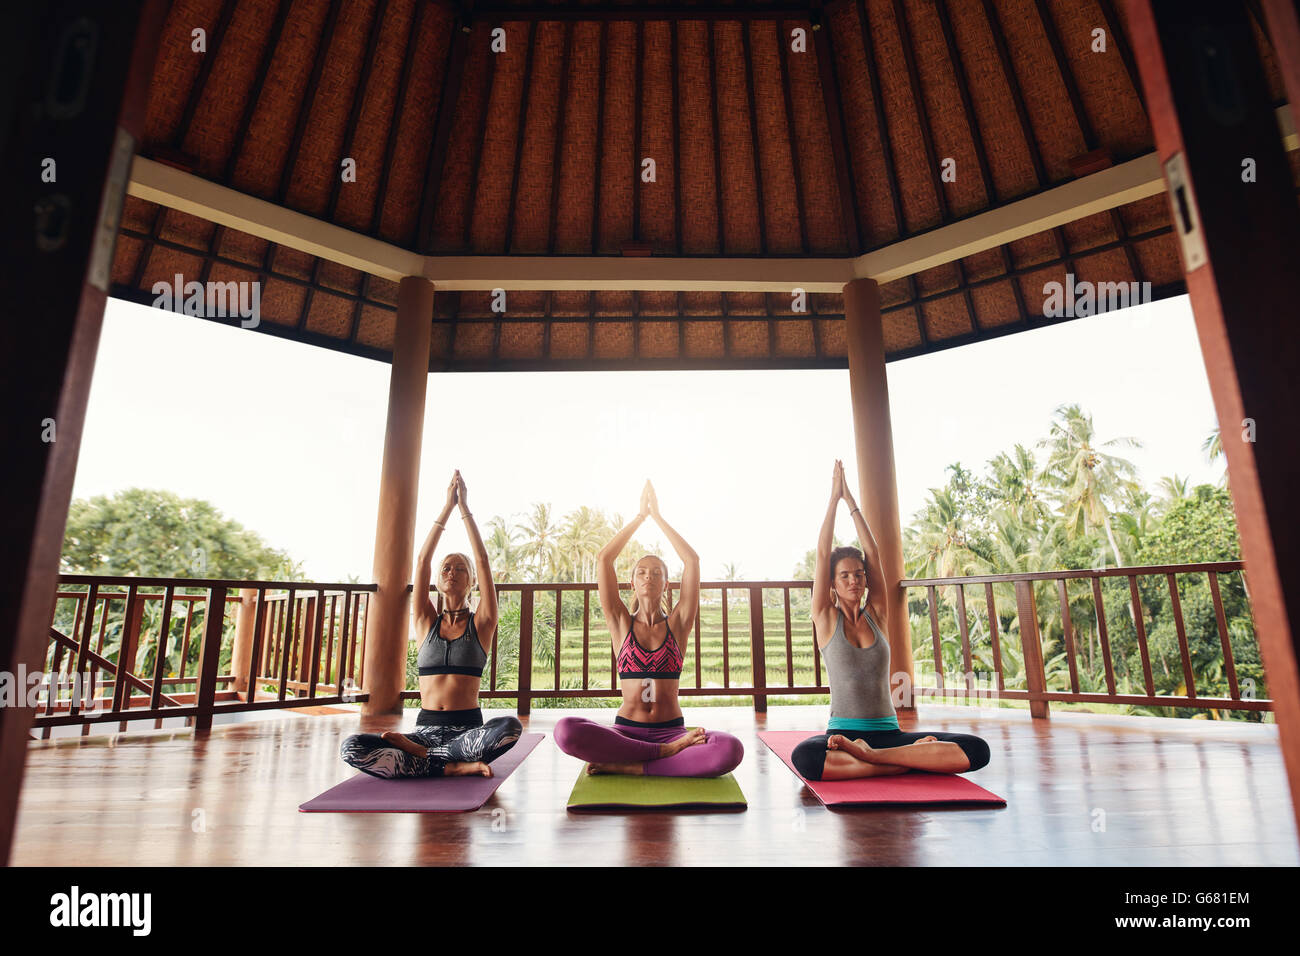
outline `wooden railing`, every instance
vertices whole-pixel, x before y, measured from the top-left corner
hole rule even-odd
[[[1210,710],[1271,711],[1273,703],[1238,681],[1219,579],[1243,572],[1241,562],[1216,563],[904,580],[914,624],[913,646],[918,685],[901,691],[906,675],[896,674],[894,690],[900,702],[915,699],[965,703],[1002,699],[1027,701],[1034,716],[1047,717],[1049,701]],[[705,582],[680,685],[681,697],[731,696],[752,698],[756,711],[766,711],[768,697],[829,694],[819,650],[812,638],[810,581]],[[619,697],[612,645],[591,583],[497,584],[502,616],[485,671],[483,698],[517,701],[519,713],[528,714],[533,700]],[[1221,666],[1228,685],[1227,697],[1198,693],[1178,580],[1205,574],[1213,601]],[[1138,582],[1163,578],[1177,642],[1182,692],[1162,693],[1156,687],[1148,638],[1149,611],[1144,608]],[[1128,583],[1127,617],[1141,663],[1142,693],[1124,692],[1129,669],[1113,659],[1103,583],[1113,578]],[[1090,623],[1070,594],[1071,582],[1088,581],[1093,604]],[[1094,627],[1100,650],[1081,663],[1078,631]],[[1040,620],[1039,606],[1050,589],[1065,611]],[[921,621],[928,615],[930,661],[922,653],[925,637],[915,626],[918,603]],[[984,610],[967,608],[966,589],[981,588]],[[955,611],[957,622],[948,636],[941,635],[940,616]],[[1065,655],[1069,686],[1058,687],[1066,671],[1047,668],[1060,658],[1059,643]],[[1105,689],[1087,689],[1092,668],[1094,664]],[[413,678],[402,696],[419,698]],[[945,661],[944,649],[959,660],[954,667]],[[1004,654],[1006,640],[1015,640],[1015,651]]]
[[[76,575],[60,575],[35,725],[46,738],[55,725],[80,725],[86,734],[91,724],[116,721],[124,731],[126,722],[181,717],[198,730],[210,729],[215,714],[360,701],[368,696],[356,689],[363,681],[365,617],[372,585]],[[234,647],[242,624],[245,647]]]
[[[702,582],[700,607],[693,625],[690,654],[684,664],[679,693],[683,697],[701,696],[750,697],[757,711],[766,711],[768,695],[827,694],[819,652],[812,638],[807,610],[791,610],[801,603],[791,593],[807,592],[803,605],[810,603],[811,581]],[[529,713],[532,699],[618,698],[620,693],[611,641],[599,608],[595,584],[585,583],[496,584],[503,615],[492,645],[480,698],[517,700],[520,715]],[[768,658],[785,660],[786,684],[769,684],[767,677]],[[768,628],[763,610],[775,610],[781,629],[779,634]],[[570,617],[573,626],[566,630],[564,609],[581,603],[581,613]],[[518,649],[501,661],[503,633]],[[581,679],[577,686],[562,686],[566,671],[577,680],[579,658]],[[402,696],[416,700],[420,692],[410,685]],[[609,678],[606,686],[592,686],[597,676]],[[538,685],[533,681],[550,676],[550,686]],[[743,604],[732,607],[737,596],[743,596]]]
[[[1035,717],[1046,717],[1050,701],[1212,711],[1268,711],[1273,703],[1261,694],[1257,649],[1237,645],[1253,643],[1241,562],[906,580],[917,687],[894,688],[900,703],[911,699],[982,703],[991,698],[1026,701]],[[47,738],[53,726],[135,721],[182,717],[199,730],[209,729],[216,714],[364,700],[364,627],[372,585],[61,575],[53,613],[36,725]],[[761,713],[771,698],[829,694],[810,619],[811,582],[806,581],[704,582],[680,685],[681,697],[748,697]],[[520,714],[528,714],[533,701],[620,697],[614,656],[592,583],[504,584],[497,585],[502,610],[480,697],[516,701]],[[1201,576],[1206,585],[1196,591],[1198,623],[1189,633],[1183,594]],[[1218,694],[1198,685],[1197,663],[1227,688]],[[1142,593],[1168,604],[1156,622]],[[1231,634],[1226,606],[1231,601],[1240,633]],[[403,697],[419,698],[413,672]],[[968,589],[978,588],[982,599],[967,603]]]
[[[1252,677],[1241,682],[1225,609],[1223,579],[1239,576],[1232,586],[1240,588],[1240,604],[1247,605],[1248,594],[1242,562],[1204,563],[907,580],[908,590],[925,589],[935,685],[913,688],[920,698],[995,698],[1028,701],[1032,715],[1046,718],[1050,701],[1207,710],[1269,711],[1273,706]],[[1213,638],[1200,642],[1202,651],[1217,641],[1217,654],[1208,663],[1221,669],[1228,696],[1199,693],[1179,581],[1186,588],[1204,574],[1210,605],[1203,610],[1213,616]],[[1141,594],[1145,588],[1153,599],[1168,597],[1168,617],[1176,639],[1176,659],[1172,668],[1162,656],[1163,684],[1177,683],[1172,693],[1158,692],[1148,625],[1151,616]],[[963,681],[952,687],[945,686],[945,665],[939,620],[941,603],[956,614],[956,634],[949,647],[959,639]],[[986,686],[979,686],[971,631],[975,622],[982,623],[991,665]],[[1007,687],[1003,639],[1011,637],[1004,626],[1014,621],[1020,687]],[[1116,623],[1131,631],[1135,667],[1118,667],[1113,646]],[[1051,642],[1066,665],[1049,674],[1045,661],[1043,623],[1052,627]],[[1077,630],[1081,619],[1092,628],[1087,637],[1096,637],[1098,653],[1085,662]],[[967,609],[966,590],[979,587],[984,608]],[[1108,615],[1104,590],[1113,582],[1110,597],[1121,613]],[[998,610],[997,590],[1014,605],[1014,613]],[[1140,692],[1120,692],[1119,682],[1131,683],[1140,676]],[[1088,581],[1086,588],[1077,586],[1072,598],[1069,584]],[[951,591],[951,599],[940,600],[943,590]],[[922,671],[923,659],[917,656],[916,671]],[[1104,690],[1084,687],[1104,683]],[[1252,665],[1258,667],[1257,645]],[[1254,643],[1253,626],[1247,640]]]

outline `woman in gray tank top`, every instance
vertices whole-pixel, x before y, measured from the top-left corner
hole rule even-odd
[[[877,544],[845,481],[842,463],[837,460],[833,472],[831,497],[818,541],[812,600],[814,636],[826,664],[831,692],[831,710],[827,733],[808,738],[797,746],[791,759],[806,780],[844,779],[904,773],[914,770],[941,773],[957,773],[981,769],[989,761],[988,743],[974,735],[942,732],[901,732],[891,696],[890,653],[885,630],[887,581],[897,578],[884,573]],[[840,500],[848,504],[863,551],[852,547],[832,548],[835,519]]]

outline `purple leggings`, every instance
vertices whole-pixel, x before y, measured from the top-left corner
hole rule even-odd
[[[689,746],[671,757],[658,758],[660,746],[687,733],[683,717],[666,724],[642,724],[618,717],[613,727],[584,718],[564,717],[557,722],[554,732],[556,744],[564,753],[592,763],[619,763],[642,762],[645,775],[687,777],[717,777],[732,771],[743,759],[743,746],[737,737],[724,732],[707,732],[705,742]]]

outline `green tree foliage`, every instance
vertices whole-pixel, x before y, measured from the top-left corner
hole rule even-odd
[[[1225,487],[1197,486],[1176,475],[1159,481],[1154,495],[1139,485],[1133,463],[1105,449],[1141,446],[1133,439],[1097,440],[1090,415],[1076,405],[1058,407],[1045,438],[1035,444],[1046,453],[1042,467],[1025,444],[989,459],[983,478],[957,464],[949,465],[946,484],[934,489],[904,531],[905,575],[909,578],[958,576],[1240,560],[1231,496]],[[1106,691],[1105,668],[1092,584],[1078,580],[1068,583],[1063,603],[1056,581],[1034,585],[1049,689],[1069,690],[1071,683],[1064,624],[1068,615],[1081,691]],[[1176,577],[1196,692],[1203,696],[1228,696],[1230,690],[1208,574],[1186,573]],[[1005,687],[1025,686],[1014,585],[993,584],[997,621],[988,622],[983,586],[965,586],[967,629],[974,672],[993,672],[991,629],[997,627]],[[1165,574],[1137,577],[1155,694],[1187,693],[1173,604]],[[1100,584],[1117,693],[1146,694],[1145,675],[1127,578],[1106,578]],[[1242,696],[1266,696],[1247,596],[1239,572],[1217,579]],[[937,589],[940,668],[948,675],[965,672],[956,586]],[[918,588],[908,592],[914,651],[923,684],[934,669],[935,645],[927,592]],[[1182,716],[1207,716],[1187,709],[1137,707],[1133,711]],[[1209,717],[1259,720],[1257,713],[1212,711]]]
[[[117,576],[121,575],[256,580],[305,580],[300,567],[286,552],[269,547],[260,536],[221,514],[211,503],[197,499],[185,499],[165,490],[132,488],[113,495],[74,500],[70,506],[61,559],[61,572]]]

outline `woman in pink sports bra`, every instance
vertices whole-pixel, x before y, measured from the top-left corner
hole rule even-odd
[[[700,566],[699,556],[660,515],[654,490],[648,480],[642,494],[639,514],[600,551],[598,565],[599,598],[612,638],[623,701],[612,728],[586,718],[566,717],[557,722],[554,741],[563,752],[588,762],[588,772],[660,776],[717,777],[732,771],[743,758],[743,746],[734,735],[686,727],[678,699],[678,684],[699,600]],[[670,609],[666,602],[668,566],[658,556],[646,555],[635,564],[632,575],[633,606],[630,612],[620,596],[615,560],[647,516],[653,517],[685,564],[677,604]]]

